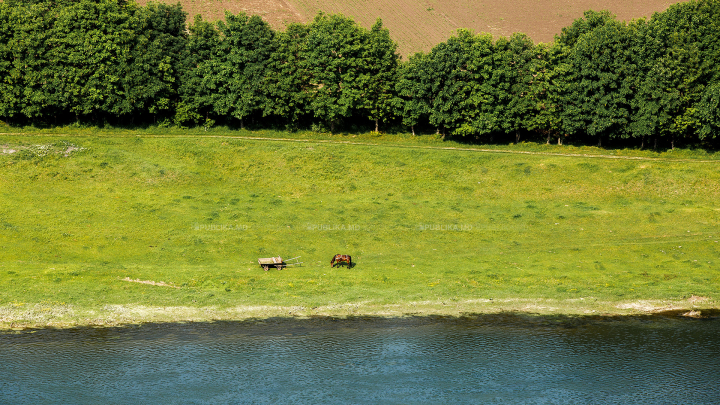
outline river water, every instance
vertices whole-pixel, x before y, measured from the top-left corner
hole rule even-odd
[[[117,328],[48,329],[0,333],[0,404],[273,404],[277,403],[406,404],[484,403],[521,404],[569,403],[588,404],[720,404],[720,319],[640,318],[533,318],[503,315],[460,318],[344,319],[269,320],[260,322],[234,322],[145,325]]]

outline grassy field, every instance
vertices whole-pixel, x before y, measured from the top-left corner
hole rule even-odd
[[[582,17],[586,10],[609,10],[621,20],[626,21],[643,17],[649,17],[655,12],[662,12],[677,1],[659,0],[625,0],[621,1],[593,0],[512,0],[508,1],[484,0],[442,0],[361,0],[328,1],[324,0],[179,0],[190,16],[189,22],[198,14],[211,21],[224,18],[225,10],[233,13],[244,12],[261,16],[276,29],[283,30],[288,22],[310,22],[318,12],[339,13],[351,17],[362,26],[370,28],[378,18],[382,18],[392,37],[398,44],[400,54],[406,58],[416,52],[425,51],[446,40],[459,28],[466,28],[499,36],[508,36],[517,32],[525,33],[537,42],[551,42],[563,27],[569,26],[574,20]],[[160,0],[165,3],[176,4],[178,0]],[[139,4],[145,4],[148,0],[140,0]]]
[[[165,138],[146,133],[89,131],[63,135],[41,132],[0,136],[0,326],[107,323],[165,320],[227,319],[284,315],[403,314],[451,314],[511,310],[546,313],[629,313],[653,310],[715,307],[720,280],[720,205],[719,156],[682,150],[661,154],[527,144],[504,146],[505,152],[474,150],[430,137],[294,134],[298,141],[235,139],[218,130],[201,137],[194,132],[165,130]],[[257,264],[257,257],[302,257],[304,267],[264,272]],[[329,260],[335,253],[352,254],[356,267],[330,269]],[[282,138],[291,134],[232,132],[249,137]],[[561,156],[568,152],[595,156]]]

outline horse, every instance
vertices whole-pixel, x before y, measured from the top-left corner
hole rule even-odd
[[[332,258],[331,263],[331,268],[335,266],[336,264],[341,265],[344,263],[348,265],[348,268],[352,268],[353,264],[352,265],[352,260],[350,255],[345,255],[337,254]]]

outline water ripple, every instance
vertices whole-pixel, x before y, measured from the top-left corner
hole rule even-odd
[[[720,374],[720,320],[651,321],[638,320],[578,323],[479,318],[461,319],[355,319],[271,320],[262,322],[156,325],[100,329],[46,330],[0,334],[0,404],[116,404],[161,403],[168,404],[269,403],[507,403],[530,404],[543,403],[622,404],[669,403],[720,404],[720,390],[715,382]]]

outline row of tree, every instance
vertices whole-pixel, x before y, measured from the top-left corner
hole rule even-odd
[[[247,118],[261,116],[275,122],[282,122],[293,128],[312,120],[324,121],[332,132],[336,125],[344,120],[363,115],[375,121],[377,131],[379,121],[392,119],[394,111],[392,105],[399,58],[396,52],[396,46],[379,20],[369,31],[359,27],[351,20],[337,15],[319,15],[312,23],[291,25],[285,32],[276,32],[257,16],[227,14],[225,20],[213,25],[197,17],[190,27],[190,36],[188,41],[189,63],[180,87],[180,103],[176,120],[179,124],[213,119],[209,117],[233,117],[242,125]]]
[[[122,1],[61,0],[57,1],[5,0],[0,6],[0,118],[64,124],[68,119],[103,120],[112,117],[131,120],[139,116],[170,115],[177,104],[180,79],[187,66],[187,38],[184,14],[179,6],[150,5],[144,8]]]
[[[587,12],[548,44],[536,44],[522,33],[494,40],[492,36],[463,30],[431,50],[401,61],[394,42],[380,20],[369,31],[340,15],[319,15],[309,24],[292,24],[279,33],[257,16],[227,14],[225,20],[212,24],[198,17],[188,26],[181,5],[150,4],[143,7],[124,0],[7,0],[0,3],[0,118],[10,122],[62,124],[72,121],[133,125],[151,122],[209,126],[218,121],[240,125],[293,128],[321,125],[334,132],[339,126],[402,125],[414,133],[416,128],[488,141],[502,137],[540,136],[547,140],[602,143],[604,139],[630,139],[644,146],[650,143],[702,142],[711,146],[720,134],[720,0],[703,0],[677,4],[645,21],[619,22],[608,12]]]
[[[720,1],[713,0],[678,4],[646,21],[619,22],[608,12],[589,12],[562,31],[552,44],[535,44],[524,35],[518,34],[495,41],[488,35],[474,35],[464,30],[426,54],[417,54],[401,65],[396,88],[403,101],[402,122],[411,127],[424,120],[455,135],[488,136],[495,134],[514,134],[517,141],[523,132],[533,132],[562,143],[565,138],[602,142],[603,138],[636,139],[644,146],[651,138],[655,144],[662,137],[673,147],[677,140],[709,140],[720,136]]]

